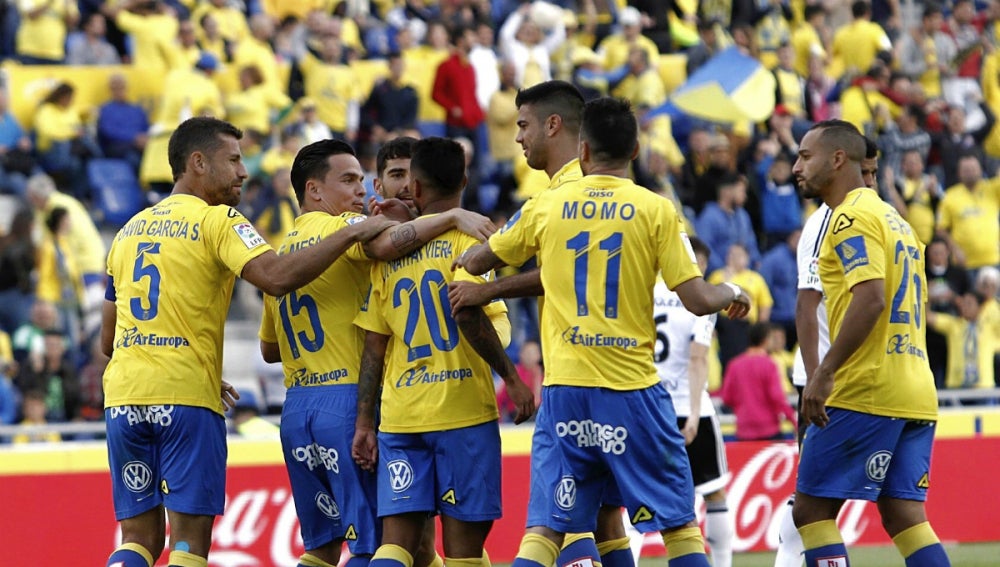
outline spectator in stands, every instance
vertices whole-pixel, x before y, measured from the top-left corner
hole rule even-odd
[[[177,35],[176,40],[169,43],[167,50],[169,67],[171,70],[176,69],[183,69],[187,70],[195,66],[202,54],[198,41],[194,22],[187,19],[179,22],[177,30]]]
[[[660,52],[656,44],[649,38],[641,34],[642,24],[642,16],[638,9],[628,5],[618,13],[618,22],[620,30],[605,37],[598,46],[597,53],[603,58],[605,70],[614,70],[627,63],[629,51],[634,46],[638,46],[646,50],[649,56],[649,61],[658,63]]]
[[[20,327],[29,322],[29,315],[34,297],[34,272],[36,265],[35,247],[32,236],[34,217],[32,211],[26,207],[21,207],[14,214],[8,232],[0,236],[0,330],[12,335]]]
[[[9,425],[15,423],[21,403],[19,392],[13,383],[13,377],[18,374],[18,365],[13,357],[10,336],[0,329],[0,425]]]
[[[196,8],[191,12],[191,20],[204,24],[203,19],[206,15],[211,17],[218,29],[218,33],[220,38],[231,44],[237,43],[250,35],[246,17],[240,9],[236,8],[227,0],[209,0],[205,2],[199,2]],[[203,26],[202,34],[208,34]]]
[[[113,65],[121,63],[117,50],[106,40],[106,19],[102,14],[95,12],[88,17],[84,25],[82,35],[71,39],[68,43],[68,51],[66,61],[67,65]]]
[[[805,101],[807,118],[814,122],[826,120],[832,117],[836,104],[828,99],[837,85],[837,81],[828,74],[825,62],[825,58],[817,55],[812,57],[809,62],[809,73],[805,88]]]
[[[696,232],[710,248],[709,272],[722,268],[730,248],[733,244],[740,244],[749,254],[749,266],[757,267],[760,262],[760,254],[755,233],[748,213],[743,205],[746,201],[747,183],[745,179],[733,172],[721,177],[718,186],[718,200],[709,202],[696,220]]]
[[[948,243],[954,261],[969,271],[970,279],[974,280],[976,271],[982,267],[1000,265],[1000,183],[998,179],[983,180],[980,160],[974,155],[965,155],[959,159],[958,172],[960,183],[948,188],[938,207],[936,234]]]
[[[103,375],[110,358],[102,352],[100,341],[91,341],[89,361],[81,369],[79,373],[80,406],[79,413],[79,418],[85,421],[104,421]]]
[[[505,61],[500,68],[500,87],[491,97],[487,112],[487,125],[489,136],[489,145],[494,164],[494,169],[491,176],[499,191],[495,209],[508,212],[514,205],[514,194],[517,184],[514,174],[514,164],[523,156],[521,147],[516,141],[518,129],[517,122],[518,109],[515,100],[518,90],[515,83],[516,76],[514,64]]]
[[[360,95],[357,91],[357,82],[354,73],[343,61],[343,46],[337,37],[329,35],[322,38],[319,58],[307,50],[297,62],[305,80],[304,86],[306,95],[316,101],[319,118],[330,127],[334,138],[353,142],[356,138],[359,125],[359,101]]]
[[[648,52],[640,47],[634,46],[628,52],[627,73],[620,83],[612,91],[612,95],[630,100],[633,106],[639,108],[643,107],[647,109],[656,108],[666,102],[667,96],[662,78],[651,64]]]
[[[929,326],[946,337],[948,348],[948,364],[946,388],[995,388],[993,361],[994,355],[1000,347],[1000,327],[997,320],[984,321],[982,317],[985,298],[975,293],[968,293],[955,299],[958,310],[958,316],[928,311],[927,320]]]
[[[923,243],[930,243],[934,236],[935,214],[944,191],[935,174],[925,173],[924,159],[919,150],[909,150],[902,154],[902,177],[897,178],[894,169],[888,167],[883,169],[883,178],[890,189],[896,191],[905,206],[903,215]]]
[[[726,134],[716,133],[710,137],[707,146],[707,164],[694,178],[694,200],[693,207],[699,214],[703,213],[706,204],[719,199],[721,184],[730,182],[733,176],[737,175],[735,164],[735,156],[730,139]],[[722,261],[721,256],[715,265],[719,265]]]
[[[259,13],[251,16],[249,20],[249,34],[238,41],[233,51],[233,64],[239,68],[243,68],[249,65],[256,65],[261,74],[264,84],[273,89],[285,92],[285,85],[281,84],[278,74],[281,65],[271,45],[275,33],[274,24],[268,16]]]
[[[883,133],[878,140],[882,155],[883,169],[897,172],[902,170],[903,154],[909,151],[914,151],[918,152],[923,162],[928,156],[932,141],[930,134],[923,129],[924,113],[920,107],[910,104],[902,106],[901,112],[896,120],[888,118],[883,128]]]
[[[525,3],[506,19],[499,32],[499,52],[505,60],[513,63],[515,70],[515,83],[520,88],[527,88],[552,78],[550,63],[551,56],[566,39],[565,30],[560,19],[551,29],[543,30],[532,16],[532,10],[535,4]]]
[[[89,197],[89,187],[86,176],[85,161],[92,157],[101,157],[101,151],[96,142],[87,134],[78,111],[74,106],[75,88],[69,83],[63,82],[58,84],[42,102],[35,113],[34,125],[41,165],[51,175],[55,178],[60,186],[70,190],[77,198],[84,199]]]
[[[125,160],[138,172],[144,149],[148,140],[148,133],[150,125],[146,111],[139,105],[128,101],[128,86],[124,75],[116,73],[109,80],[111,99],[100,107],[97,122],[97,137],[103,153],[106,157]]]
[[[225,98],[224,105],[226,109],[227,120],[242,130],[252,129],[261,132],[269,132],[279,113],[292,105],[291,99],[280,90],[264,82],[264,78],[259,66],[255,64],[251,64],[239,69],[240,90],[230,94]]]
[[[277,174],[278,170],[283,169],[290,171],[296,154],[303,145],[302,139],[298,129],[293,125],[284,128],[280,135],[280,144],[275,146],[265,152],[261,164],[261,172],[267,176],[273,176]]]
[[[953,38],[942,30],[944,22],[941,6],[931,2],[925,2],[920,26],[912,26],[909,33],[903,34],[899,41],[896,56],[901,71],[922,85],[927,96],[935,98],[942,94],[942,76],[947,77],[952,73],[952,63],[959,52]]]
[[[788,0],[770,0],[758,11],[755,23],[756,41],[759,51],[759,59],[764,66],[769,69],[774,69],[778,63],[778,50],[782,45],[789,46],[790,57],[788,63],[791,64],[792,60],[790,45],[791,35],[790,22],[794,19]]]
[[[9,101],[5,89],[0,88],[0,193],[9,193],[20,196],[24,196],[25,190],[26,178],[30,175],[35,167],[35,161],[32,151],[33,145],[31,139],[25,132],[16,118],[9,110]]]
[[[796,343],[796,336],[795,318],[798,286],[796,252],[801,233],[801,229],[795,229],[788,235],[785,243],[774,247],[763,256],[760,272],[773,299],[773,306],[770,316],[770,321],[783,329],[790,347]]]
[[[687,140],[687,148],[684,156],[685,160],[679,177],[678,192],[682,205],[690,210],[684,214],[692,218],[701,212],[705,202],[712,200],[712,197],[703,197],[697,193],[698,180],[711,165],[710,148],[713,141],[713,134],[702,127],[695,127],[689,132]]]
[[[60,422],[70,421],[78,416],[79,406],[79,379],[73,367],[67,360],[67,339],[60,331],[50,330],[44,334],[45,354],[41,370],[23,366],[15,383],[22,392],[38,391],[43,393],[46,410],[46,417],[49,421]]]
[[[220,63],[225,64],[232,61],[233,51],[234,46],[231,41],[224,37],[221,32],[218,22],[213,14],[209,13],[203,13],[200,18],[195,20],[198,24],[196,30],[200,30],[200,35],[198,38],[198,44],[202,52],[208,53],[214,56]]]
[[[292,188],[290,176],[290,168],[280,167],[269,179],[265,180],[257,191],[247,199],[245,204],[241,206],[241,211],[245,209],[246,215],[264,239],[274,247],[280,246],[286,234],[291,230],[295,218],[299,213],[299,208]]]
[[[302,138],[304,146],[320,140],[329,139],[333,137],[332,133],[327,125],[318,118],[316,103],[311,97],[303,97],[296,102],[299,108],[299,119],[297,123],[299,134]]]
[[[764,278],[757,272],[749,268],[746,248],[739,243],[730,245],[726,258],[726,265],[718,270],[712,271],[707,279],[708,283],[717,284],[730,281],[745,290],[752,300],[747,317],[743,319],[730,319],[723,311],[718,318],[716,324],[719,346],[719,356],[723,369],[732,359],[746,348],[748,327],[758,321],[769,321],[773,300]]]
[[[791,233],[799,229],[802,224],[802,204],[792,172],[793,155],[780,146],[778,142],[772,139],[764,139],[757,144],[761,155],[756,165],[756,170],[760,194],[761,224],[765,238],[764,250],[767,250],[786,240]]]
[[[777,83],[776,94],[776,112],[779,107],[791,117],[796,127],[796,138],[800,139],[813,123],[807,119],[805,98],[806,90],[806,81],[804,77],[800,76],[794,68],[794,51],[790,43],[785,42],[779,45],[776,51],[777,62],[772,71]]]
[[[54,304],[43,300],[35,300],[31,306],[30,319],[18,327],[12,336],[12,349],[14,357],[20,368],[29,367],[39,371],[43,367],[45,351],[44,336],[46,331],[57,329],[58,321],[58,312]]]
[[[718,21],[711,19],[700,19],[697,24],[697,30],[700,42],[690,49],[687,54],[686,69],[687,76],[690,77],[697,69],[703,65],[717,53],[723,47],[719,41],[716,29],[718,25]]]
[[[121,3],[104,2],[101,7],[102,12],[115,23],[118,28],[129,35],[132,47],[130,59],[131,63],[137,67],[154,72],[165,72],[177,66],[174,62],[175,54],[171,48],[178,35],[178,20],[174,11],[159,0],[129,0]]]
[[[947,243],[939,238],[935,238],[927,245],[925,267],[927,286],[927,311],[950,315],[958,315],[955,299],[967,293],[971,288],[966,271],[953,265],[950,261],[950,256]],[[928,325],[927,332],[927,354],[937,388],[941,389],[945,387],[948,364],[948,353],[946,337]]]
[[[780,420],[782,416],[794,426],[796,422],[796,416],[782,390],[780,373],[765,349],[770,325],[766,323],[756,323],[749,330],[749,346],[744,353],[733,359],[725,371],[722,388],[722,397],[725,404],[733,409],[736,417],[736,437],[740,440],[776,440],[782,438]]]
[[[375,144],[381,144],[390,139],[400,136],[418,136],[417,123],[419,99],[415,88],[403,80],[406,69],[404,60],[400,52],[393,52],[388,56],[389,76],[376,83],[361,110],[362,126],[370,132],[369,141]]]
[[[65,43],[68,30],[73,29],[79,18],[77,2],[64,0],[20,0],[16,2],[20,17],[20,24],[17,29],[16,44],[17,57],[21,63],[28,65],[61,64],[65,58]]]
[[[46,219],[56,209],[65,209],[68,220],[65,237],[67,242],[66,249],[71,256],[77,278],[74,283],[78,288],[80,307],[82,311],[84,339],[98,332],[100,325],[101,311],[104,301],[107,247],[88,212],[80,202],[69,195],[57,192],[50,177],[43,175],[37,175],[28,180],[28,196],[36,212],[36,219]],[[58,294],[53,293],[51,301],[59,300]],[[40,273],[39,278],[39,287],[43,278]]]
[[[794,55],[793,69],[803,78],[807,79],[811,76],[810,63],[815,57],[825,63],[827,58],[825,44],[823,37],[827,35],[827,30],[825,24],[826,12],[822,4],[806,4],[804,12],[804,21],[792,32],[791,43]]]
[[[985,155],[983,149],[984,144],[996,123],[996,117],[989,105],[983,100],[977,91],[969,93],[969,103],[977,104],[987,119],[981,126],[973,130],[968,130],[966,126],[967,114],[963,105],[953,105],[948,108],[944,131],[933,138],[933,146],[937,149],[938,163],[943,171],[943,182],[946,189],[960,182],[960,176],[958,168],[962,156],[971,154],[976,156],[981,164],[985,162]]]
[[[963,105],[968,92],[979,92],[980,72],[982,65],[984,41],[982,35],[984,20],[977,15],[974,0],[955,0],[952,5],[951,18],[946,25],[945,30],[954,40],[958,53],[952,62],[956,70],[954,75],[942,79],[942,89],[944,98],[952,105]]]
[[[884,30],[877,24],[871,21],[871,5],[865,0],[854,0],[851,5],[852,21],[849,25],[838,30],[834,36],[832,54],[835,62],[839,62],[841,71],[856,75],[868,73],[880,52],[890,51],[892,47],[890,39]]]
[[[46,416],[47,410],[45,391],[32,390],[23,393],[23,419],[20,425],[27,426],[37,426],[47,424]],[[61,442],[61,436],[56,432],[34,432],[29,429],[15,435],[12,439],[12,443],[19,444],[38,442]]]
[[[469,60],[475,71],[476,77],[477,99],[484,112],[488,110],[491,97],[500,87],[500,78],[498,72],[500,65],[497,52],[494,48],[494,29],[491,23],[487,21],[480,21],[475,26],[476,40],[469,54]]]

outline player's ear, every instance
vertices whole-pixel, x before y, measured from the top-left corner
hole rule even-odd
[[[194,172],[199,174],[204,173],[207,169],[207,158],[203,152],[199,151],[193,151],[188,158],[187,166]]]
[[[420,199],[422,192],[422,186],[419,180],[411,176],[409,183],[409,187],[412,195],[414,199]]]
[[[586,140],[581,136],[579,143],[579,148],[578,152],[581,163],[587,162],[588,164],[590,161],[590,147]]]
[[[562,117],[557,114],[550,114],[546,120],[546,131],[551,135],[556,134],[562,126]]]
[[[377,175],[373,180],[373,188],[375,193],[382,197],[386,197],[383,193],[383,187],[380,179]]]
[[[638,141],[637,140],[634,146],[630,161],[634,161],[638,157],[639,153],[640,146]]]

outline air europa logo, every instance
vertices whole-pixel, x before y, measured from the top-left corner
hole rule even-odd
[[[595,334],[590,334],[585,332],[581,332],[579,326],[573,326],[565,330],[562,334],[563,341],[573,345],[591,347],[612,347],[626,349],[638,347],[638,342],[635,338],[610,336],[599,333]]]
[[[115,344],[115,348],[128,348],[134,346],[163,347],[168,347],[177,348],[190,346],[189,342],[186,338],[179,336],[164,336],[153,333],[141,333],[136,326],[124,331]]]

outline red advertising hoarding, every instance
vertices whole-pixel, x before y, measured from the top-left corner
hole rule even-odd
[[[101,448],[76,449],[65,444],[57,450],[38,450],[33,454],[0,452],[0,490],[5,512],[0,518],[0,567],[26,565],[102,565],[116,544],[117,530],[113,515],[109,477],[100,465]],[[217,521],[210,564],[219,567],[294,566],[302,549],[295,512],[284,468],[275,458],[277,442],[265,458],[229,465],[226,515]],[[991,506],[967,506],[977,501],[985,487],[996,486],[995,471],[1000,470],[1000,436],[964,439],[940,439],[935,444],[928,511],[937,533],[944,542],[1000,541],[1000,526],[990,516]],[[730,509],[734,512],[736,531],[734,552],[774,549],[783,507],[794,486],[796,455],[794,444],[732,443],[727,446],[732,479],[728,488]],[[504,457],[504,518],[496,523],[487,546],[494,563],[509,562],[514,558],[523,529],[529,474],[529,458],[520,451]],[[873,504],[856,502],[847,504],[839,522],[847,544],[888,544]],[[656,536],[646,537],[645,555],[663,554],[663,547]],[[72,456],[72,451],[92,451],[89,457]],[[975,466],[969,466],[969,455],[976,455]],[[165,553],[157,565],[166,565]]]

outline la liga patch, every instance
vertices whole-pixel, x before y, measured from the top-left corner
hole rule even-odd
[[[247,247],[248,249],[252,249],[266,242],[249,221],[232,226],[242,241]]]

